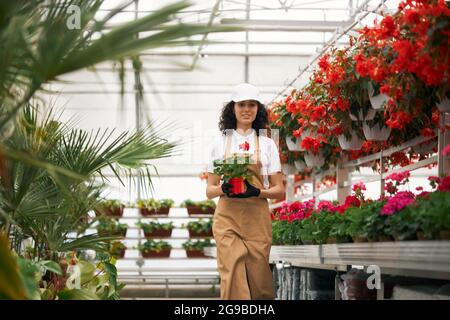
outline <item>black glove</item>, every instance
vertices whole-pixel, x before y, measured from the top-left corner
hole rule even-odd
[[[246,190],[244,193],[236,194],[229,194],[228,196],[231,198],[241,198],[258,197],[261,191],[259,188],[257,188],[249,183],[246,179],[245,182],[246,186]]]
[[[232,185],[230,183],[226,182],[221,185],[221,187],[222,191],[228,196],[230,196],[231,190],[232,192],[231,188],[232,190]]]

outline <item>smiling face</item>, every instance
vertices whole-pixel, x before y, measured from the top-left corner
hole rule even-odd
[[[258,109],[258,105],[257,101],[253,100],[246,100],[244,101],[236,102],[234,106],[234,109],[237,122],[237,126],[251,126],[256,117]]]

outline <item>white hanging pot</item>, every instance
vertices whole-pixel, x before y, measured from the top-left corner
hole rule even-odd
[[[351,140],[347,140],[347,139],[343,134],[338,136],[338,140],[340,145],[343,150],[360,150],[364,141],[357,136],[356,133],[352,132]]]
[[[285,139],[287,146],[290,151],[303,151],[301,147],[300,148],[301,139],[299,138],[294,138],[290,136],[287,136]],[[291,140],[294,139],[294,141]]]
[[[390,135],[392,130],[390,127],[384,126],[380,129],[379,125],[377,123],[374,127],[370,128],[368,124],[365,121],[363,125],[363,130],[366,140],[373,141],[387,141]]]
[[[351,120],[354,121],[366,121],[373,120],[376,114],[376,110],[372,109],[374,108],[369,108],[369,109],[365,117],[364,118],[362,110],[359,110],[359,112],[357,116],[356,116],[351,113],[349,115]]]
[[[322,167],[325,163],[325,159],[323,156],[322,152],[320,151],[318,155],[312,154],[314,153],[306,152],[304,155],[305,162],[308,168],[309,167]]]
[[[286,175],[291,175],[296,173],[297,171],[295,166],[290,164],[282,164],[282,172]]]
[[[423,155],[431,154],[435,152],[432,148],[436,148],[437,150],[437,145],[434,143],[430,141],[428,142],[417,145],[412,148],[415,153]]]
[[[450,113],[450,98],[449,100],[446,96],[445,98],[441,100],[442,101],[436,104],[436,105],[439,111],[445,113]]]
[[[295,160],[294,163],[295,166],[298,171],[304,171],[307,167],[305,162],[300,160]]]
[[[376,110],[383,109],[385,104],[390,98],[388,95],[384,94],[373,95],[374,91],[373,86],[370,82],[369,84],[368,91],[369,98],[372,108]]]

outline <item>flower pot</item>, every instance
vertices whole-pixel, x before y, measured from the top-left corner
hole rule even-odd
[[[114,258],[119,259],[123,259],[125,255],[126,248],[121,248],[123,249],[118,249],[117,251],[112,254],[111,254]]]
[[[104,208],[99,210],[95,210],[95,214],[97,217],[100,216],[104,215],[109,217],[120,218],[123,216],[124,206],[120,206],[122,207],[115,208],[109,207],[111,208]]]
[[[147,258],[165,258],[170,257],[171,249],[163,249],[165,250],[158,251],[154,250],[142,251],[141,252],[142,257]]]
[[[353,115],[351,112],[349,115],[350,119],[353,121],[366,121],[373,120],[376,114],[376,110],[369,108],[365,117],[364,116],[362,110],[359,110],[358,114],[357,115]]]
[[[380,129],[379,125],[377,123],[374,127],[370,128],[368,124],[365,121],[363,125],[363,130],[366,140],[373,141],[387,141],[391,133],[392,129],[386,126],[384,126]]]
[[[210,214],[214,214],[215,209],[209,207],[204,210],[202,210],[202,208],[198,206],[194,206],[188,205],[186,207],[189,215],[197,215]]]
[[[372,84],[369,84],[368,93],[370,102],[373,109],[377,110],[382,109],[387,102],[390,98],[388,95],[384,94],[373,95],[374,91]]]
[[[153,230],[152,232],[148,232],[144,231],[144,234],[146,238],[160,238],[171,237],[172,233],[172,229],[168,230],[160,229],[156,229],[158,230]]]
[[[393,240],[391,236],[383,235],[377,237],[378,242],[392,242],[392,240]]]
[[[297,171],[296,167],[294,165],[288,164],[282,164],[282,172],[286,175],[291,175],[296,173]]]
[[[294,162],[295,168],[299,171],[304,171],[307,167],[305,162],[300,160],[295,160]]]
[[[412,147],[412,149],[415,153],[423,155],[437,152],[437,145],[434,143],[429,141]]]
[[[237,194],[244,193],[245,191],[245,186],[244,179],[241,177],[237,177],[239,178],[233,178],[229,179],[229,183],[231,184],[231,194]]]
[[[206,257],[203,250],[196,250],[186,249],[186,251],[187,257],[192,258],[204,258]]]
[[[188,229],[189,235],[190,238],[203,237],[213,237],[213,234],[212,229],[207,232],[196,232],[192,230]]]
[[[346,140],[348,139],[343,135],[338,135],[338,140],[340,145],[343,150],[360,150],[362,146],[364,141],[357,136],[355,132],[352,132],[352,135],[350,140]]]
[[[163,207],[157,210],[152,208],[140,208],[140,211],[141,215],[146,217],[148,216],[161,215],[166,216],[169,214],[170,208],[166,207]]]
[[[420,231],[417,231],[416,235],[418,240],[424,241],[422,240],[427,240],[427,239],[424,232]]]
[[[449,99],[446,97],[438,103],[436,105],[439,111],[445,113],[450,113],[450,99]]]
[[[308,167],[322,167],[325,163],[325,159],[323,156],[322,152],[318,152],[320,153],[317,155],[312,154],[314,153],[306,152],[304,156],[305,162]]]
[[[439,236],[441,240],[450,240],[450,230],[443,230],[439,231]]]
[[[299,138],[294,138],[290,136],[287,136],[285,139],[287,147],[288,147],[289,151],[303,151],[303,150],[300,145],[301,141],[301,139]]]
[[[362,243],[367,242],[367,239],[365,237],[357,236],[353,236],[352,238],[353,242],[358,243]]]
[[[111,235],[114,236],[118,236],[125,237],[126,235],[127,229],[123,230],[116,230],[112,232],[104,230],[100,230],[100,231],[97,229],[98,234],[103,236],[107,236]]]

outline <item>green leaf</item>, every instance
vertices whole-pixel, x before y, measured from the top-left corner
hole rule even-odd
[[[86,289],[71,289],[73,290],[68,290],[62,291],[58,293],[58,298],[61,300],[99,300],[98,296]]]

